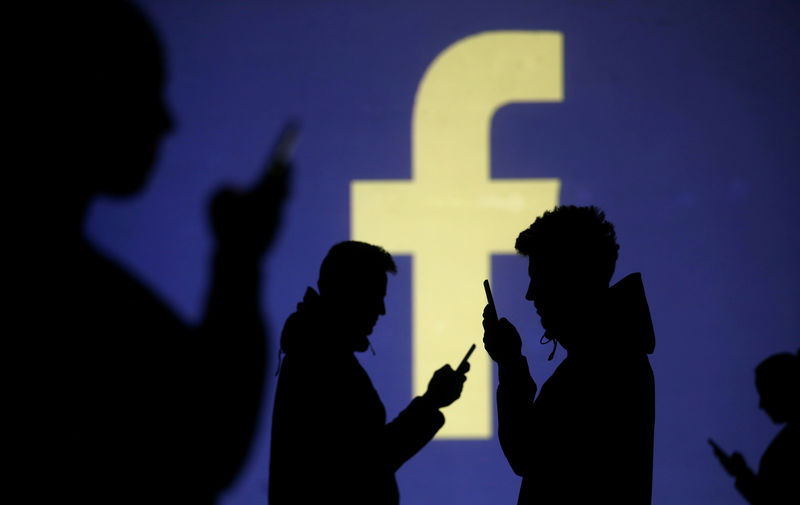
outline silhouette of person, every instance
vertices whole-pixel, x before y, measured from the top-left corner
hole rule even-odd
[[[455,371],[447,364],[435,372],[424,395],[415,398],[393,421],[387,423],[385,409],[367,374],[353,354],[368,350],[368,338],[379,317],[386,313],[384,302],[387,285],[387,272],[396,273],[396,268],[391,255],[380,247],[361,242],[347,241],[333,246],[321,264],[317,291],[309,287],[294,313],[287,320],[281,336],[281,347],[285,354],[280,369],[273,413],[269,490],[269,504],[304,503],[394,504],[399,503],[399,493],[394,474],[402,465],[428,443],[445,422],[441,409],[459,398],[468,368]]]
[[[89,204],[97,195],[132,196],[145,185],[163,138],[174,125],[162,98],[164,75],[160,43],[144,15],[129,2],[100,0],[54,4],[49,12],[55,28],[49,61],[57,79],[52,91],[53,107],[40,154],[44,161],[38,170],[27,170],[27,206],[20,209],[27,225],[13,241],[25,279],[17,285],[18,317],[30,342],[29,399],[37,407],[30,440],[38,463],[37,476],[45,482],[34,488],[36,493],[57,495],[61,501],[88,503],[210,503],[233,480],[249,450],[263,387],[266,346],[260,307],[261,260],[274,235],[287,188],[287,167],[277,160],[262,181],[246,191],[224,190],[213,199],[211,220],[216,239],[211,287],[202,324],[195,329],[187,325],[148,287],[95,248],[83,235],[83,223]]]
[[[654,350],[655,338],[640,274],[631,274],[609,288],[618,254],[614,227],[596,207],[560,206],[536,219],[516,240],[516,251],[529,258],[528,273],[531,279],[525,298],[533,302],[547,338],[564,346],[567,356],[542,387],[539,397],[525,357],[521,352],[521,339],[515,327],[505,318],[498,320],[488,304],[484,312],[484,346],[498,366],[499,384],[497,391],[498,434],[503,452],[515,473],[523,477],[518,504],[587,503],[610,502],[632,504],[649,504],[651,500],[654,415],[654,379],[647,355]]]
[[[738,451],[728,455],[709,438],[715,454],[729,474],[736,478],[735,486],[747,501],[754,505],[793,504],[800,503],[800,484],[798,480],[800,473],[800,434],[798,434],[798,421],[800,421],[800,354],[780,353],[771,356],[756,367],[755,374],[755,384],[760,397],[759,407],[777,424],[786,424],[768,447],[761,458],[757,475],[748,467],[742,455]]]

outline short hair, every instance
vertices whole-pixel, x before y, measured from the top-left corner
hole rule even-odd
[[[329,251],[321,264],[318,285],[320,292],[340,289],[352,284],[356,280],[375,274],[388,272],[394,274],[398,271],[391,254],[379,246],[357,241],[345,241],[336,244]]]
[[[550,256],[556,255],[565,262],[579,260],[583,266],[588,266],[606,283],[610,282],[614,272],[619,249],[613,224],[606,220],[604,212],[593,206],[585,207],[570,206],[557,206],[554,210],[545,212],[542,216],[538,217],[530,227],[520,233],[514,246],[522,256],[532,256],[543,254]]]
[[[769,387],[767,388],[777,387],[783,389],[800,391],[800,356],[786,352],[770,355],[756,367],[755,371],[756,385],[760,389],[759,385]]]
[[[122,86],[135,90],[137,83],[124,82],[143,73],[145,79],[162,78],[163,51],[156,32],[147,15],[136,5],[128,0],[79,0],[57,6],[55,34],[60,37],[59,44],[52,50],[68,67],[67,77],[84,93],[113,92],[118,89],[105,90],[104,86],[112,88]],[[113,97],[118,100],[128,100],[128,95]]]

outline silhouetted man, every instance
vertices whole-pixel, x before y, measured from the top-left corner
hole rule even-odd
[[[655,339],[640,275],[631,274],[609,288],[619,251],[613,226],[595,207],[561,206],[544,214],[518,236],[515,249],[529,259],[530,284],[525,298],[533,302],[547,337],[562,345],[568,354],[535,397],[538,388],[531,377],[526,359],[521,353],[521,337],[507,319],[495,320],[488,306],[484,313],[484,347],[498,364],[499,384],[497,391],[498,433],[502,449],[514,472],[523,478],[518,504],[597,503],[649,504],[651,499],[654,410],[654,381],[647,355],[653,351]]]
[[[98,194],[125,197],[138,193],[145,184],[164,136],[173,124],[162,98],[164,74],[160,44],[145,17],[129,3],[108,0],[68,2],[43,6],[42,22],[50,22],[48,57],[38,62],[50,71],[47,117],[41,118],[41,146],[21,172],[27,183],[16,187],[26,198],[15,220],[25,223],[9,246],[20,255],[16,267],[23,275],[16,291],[18,332],[27,344],[28,369],[31,424],[28,451],[35,462],[36,485],[26,490],[33,502],[50,502],[37,494],[48,494],[65,503],[209,503],[232,481],[248,451],[263,388],[265,337],[260,311],[261,259],[273,236],[286,187],[285,172],[278,167],[249,192],[224,191],[213,200],[212,223],[216,238],[210,294],[201,327],[189,328],[157,295],[87,241],[82,230],[87,207]]]
[[[318,283],[319,293],[309,287],[296,312],[287,319],[281,338],[281,348],[286,353],[281,366],[273,413],[269,491],[270,505],[293,503],[398,504],[399,494],[394,475],[397,469],[421,449],[444,424],[444,417],[439,409],[451,404],[461,395],[466,370],[453,371],[447,364],[435,373],[425,394],[417,398],[388,425],[384,407],[368,376],[355,357],[354,352],[365,352],[369,346],[368,338],[379,317],[385,314],[384,298],[387,286],[387,272],[397,272],[392,257],[382,248],[361,242],[347,241],[333,246],[322,263]]]
[[[738,451],[728,456],[711,440],[714,452],[728,473],[736,478],[735,486],[748,502],[754,505],[800,504],[800,433],[798,433],[798,421],[800,421],[800,355],[793,355],[789,353],[781,353],[769,357],[755,368],[755,382],[760,398],[759,405],[776,424],[786,424],[773,440],[761,457],[757,475],[748,467],[742,455]]]

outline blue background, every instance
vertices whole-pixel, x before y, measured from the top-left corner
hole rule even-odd
[[[656,377],[656,425],[653,504],[744,503],[705,442],[712,435],[727,450],[739,449],[753,468],[778,428],[758,409],[752,369],[769,354],[800,348],[798,305],[800,299],[798,165],[800,158],[800,10],[796,1],[531,1],[280,1],[140,0],[164,41],[168,67],[167,100],[178,126],[163,144],[157,168],[145,191],[129,200],[102,199],[93,204],[86,230],[92,241],[145,281],[189,322],[201,320],[209,276],[211,237],[205,210],[210,196],[219,185],[253,183],[276,134],[290,115],[303,121],[292,190],[281,233],[266,263],[263,308],[274,337],[308,285],[314,284],[321,259],[331,244],[349,238],[349,182],[354,179],[408,178],[410,174],[410,130],[413,99],[422,73],[437,54],[462,37],[486,30],[558,30],[565,35],[565,99],[564,103],[511,105],[498,112],[492,128],[492,177],[558,177],[563,181],[561,203],[600,205],[616,227],[621,247],[616,279],[635,270],[643,272],[657,335],[657,349],[651,360]],[[492,441],[434,441],[398,472],[402,503],[515,503],[519,482]],[[399,257],[399,274],[390,280],[387,309],[372,338],[377,354],[361,357],[392,417],[406,405],[411,395],[410,354],[411,258]],[[541,385],[565,354],[546,362],[551,347],[538,345],[539,323],[523,296],[527,282],[524,259],[500,255],[493,260],[493,286],[498,307],[528,338],[524,350]],[[229,505],[266,502],[270,421],[278,343],[273,340],[262,420],[247,467],[220,503]],[[476,343],[481,334],[476,314]]]

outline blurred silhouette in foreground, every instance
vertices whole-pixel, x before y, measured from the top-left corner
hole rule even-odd
[[[727,472],[736,479],[735,486],[747,501],[754,505],[800,504],[800,436],[798,432],[798,421],[800,421],[800,354],[780,353],[769,357],[755,369],[755,384],[760,397],[759,407],[764,410],[774,423],[785,425],[768,447],[761,458],[757,475],[748,467],[742,455],[738,452],[734,452],[730,455],[726,454],[713,440],[709,439],[715,454]]]
[[[298,503],[398,504],[399,494],[394,475],[401,465],[428,443],[445,422],[441,409],[460,397],[468,366],[456,371],[447,364],[435,372],[424,395],[417,397],[391,422],[387,424],[385,409],[367,374],[353,354],[369,349],[368,337],[379,317],[386,313],[384,302],[387,285],[387,272],[396,273],[396,267],[390,254],[378,246],[348,240],[333,246],[321,264],[317,291],[309,287],[294,313],[287,319],[281,338],[281,347],[285,354],[280,370],[273,413],[269,488],[269,504]]]
[[[631,274],[609,288],[619,251],[613,226],[595,207],[560,206],[540,217],[516,239],[516,251],[529,258],[530,284],[525,298],[533,302],[547,338],[563,346],[568,355],[545,383],[534,402],[537,387],[530,375],[527,359],[521,353],[521,338],[513,325],[505,318],[498,320],[488,304],[484,312],[484,347],[498,365],[499,383],[497,391],[498,433],[502,449],[514,472],[523,477],[518,503],[522,504],[601,503],[649,504],[651,499],[654,416],[654,379],[647,355],[654,351],[655,339],[640,274]]]
[[[265,337],[260,308],[261,259],[274,236],[286,191],[288,167],[276,160],[262,180],[248,191],[224,190],[214,198],[210,216],[216,239],[211,287],[202,324],[197,328],[188,327],[145,285],[90,244],[83,235],[86,210],[97,195],[134,196],[145,184],[164,136],[173,124],[162,98],[164,76],[161,47],[154,32],[140,10],[123,1],[73,1],[53,6],[52,60],[55,83],[48,97],[52,102],[36,170],[26,170],[28,205],[18,210],[27,224],[12,244],[20,253],[28,280],[18,286],[23,332],[31,336],[31,397],[40,415],[30,428],[40,466],[35,475],[43,481],[29,492],[54,494],[64,502],[97,503],[210,503],[235,477],[248,452],[257,417],[264,380]]]

